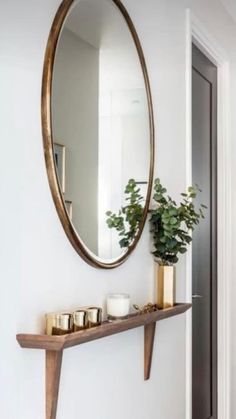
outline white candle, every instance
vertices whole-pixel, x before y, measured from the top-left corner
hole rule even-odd
[[[128,316],[130,308],[130,296],[127,294],[109,294],[107,298],[107,314],[109,319],[124,318]]]

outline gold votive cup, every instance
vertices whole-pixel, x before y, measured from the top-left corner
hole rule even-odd
[[[88,328],[88,312],[86,308],[83,308],[76,310],[73,315],[74,319],[74,332],[80,331],[85,329]]]
[[[88,326],[89,328],[94,327],[101,325],[102,319],[102,308],[96,307],[89,307],[87,308],[88,318]]]
[[[46,314],[46,334],[49,335],[63,335],[68,334],[73,332],[73,315],[70,313],[65,312],[61,312],[59,313],[52,313]]]

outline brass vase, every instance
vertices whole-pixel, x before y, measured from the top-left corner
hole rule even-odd
[[[172,307],[175,305],[176,297],[175,298],[176,291],[175,268],[174,266],[161,266],[157,264],[156,266],[157,274],[157,305],[159,309],[162,309]]]

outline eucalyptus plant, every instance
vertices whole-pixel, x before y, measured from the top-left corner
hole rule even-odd
[[[155,203],[156,203],[155,208],[150,210],[150,227],[153,243],[153,254],[155,258],[160,265],[172,265],[178,262],[178,255],[186,252],[188,246],[192,240],[191,233],[204,217],[204,211],[207,207],[202,203],[198,209],[195,208],[194,201],[197,195],[201,191],[198,186],[190,186],[186,193],[181,194],[182,199],[179,205],[167,194],[167,190],[161,184],[159,179],[155,179],[154,184],[154,194],[153,198]]]
[[[120,239],[119,244],[121,248],[128,248],[133,241],[139,229],[139,226],[143,215],[144,199],[140,193],[140,189],[134,179],[130,179],[127,184],[125,188],[125,194],[126,196],[125,201],[126,205],[122,206],[117,214],[110,211],[106,211],[107,218],[107,223],[108,227],[116,229],[119,235]]]

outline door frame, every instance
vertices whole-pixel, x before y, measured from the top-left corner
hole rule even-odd
[[[192,42],[218,67],[218,101],[217,105],[218,117],[218,138],[217,142],[218,156],[217,160],[218,168],[217,200],[218,210],[217,224],[218,234],[217,250],[218,254],[218,288],[217,292],[218,304],[218,323],[217,328],[218,332],[218,419],[230,419],[230,280],[232,276],[231,251],[231,243],[232,235],[230,226],[231,222],[231,161],[230,138],[230,82],[229,61],[226,53],[192,12],[188,9],[186,13],[186,187],[192,183]],[[186,419],[192,419],[192,314],[188,312],[186,322]],[[192,302],[192,255],[191,248],[186,257],[186,300]]]

